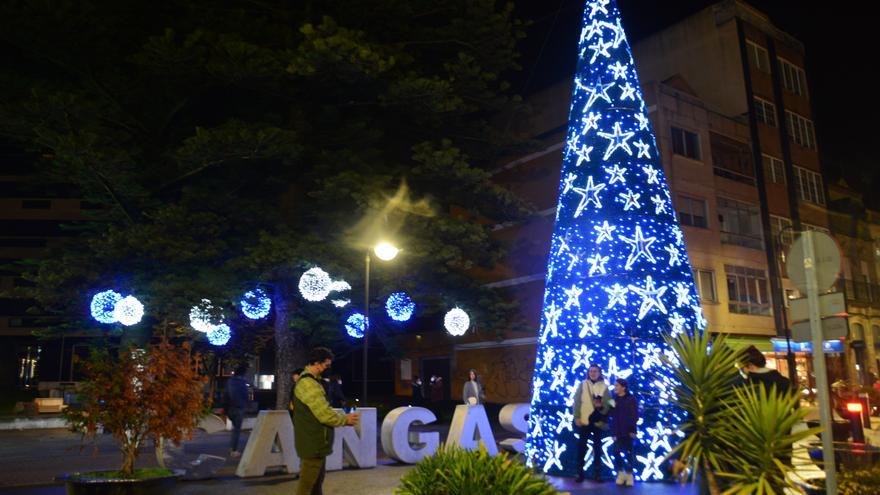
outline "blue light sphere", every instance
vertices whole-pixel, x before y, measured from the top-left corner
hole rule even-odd
[[[271,299],[263,289],[258,288],[249,291],[244,294],[240,302],[242,313],[248,318],[253,320],[262,319],[269,315],[271,307]]]
[[[388,315],[392,320],[399,322],[406,322],[412,317],[415,307],[415,303],[406,292],[396,292],[389,295],[386,301],[385,307]]]
[[[364,338],[364,331],[366,324],[366,317],[360,313],[353,313],[347,318],[345,326],[348,335],[354,338]]]
[[[207,334],[207,338],[212,345],[218,346],[222,346],[227,344],[231,337],[231,332],[230,327],[226,324],[220,324],[213,327]]]
[[[114,313],[116,304],[123,299],[122,295],[112,290],[107,290],[96,294],[91,299],[90,310],[91,316],[100,323],[105,324],[112,324],[117,322]]]
[[[139,300],[134,297],[129,295],[116,303],[113,314],[114,318],[120,323],[126,326],[131,326],[140,322],[144,314],[144,306]]]

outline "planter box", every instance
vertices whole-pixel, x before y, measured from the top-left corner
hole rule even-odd
[[[179,478],[184,473],[175,470],[175,474],[169,476],[141,479],[105,478],[97,478],[75,477],[78,473],[61,476],[56,479],[65,483],[67,495],[149,495],[165,493],[169,493]]]

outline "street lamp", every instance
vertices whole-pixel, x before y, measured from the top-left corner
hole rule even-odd
[[[365,319],[363,333],[363,361],[362,378],[363,382],[362,395],[363,400],[362,405],[366,406],[367,396],[368,358],[368,341],[370,321],[369,298],[370,266],[371,260],[371,256],[368,250],[365,257],[365,280],[364,311]],[[389,242],[383,241],[376,245],[372,250],[380,260],[387,261],[393,260],[399,252],[399,249]]]

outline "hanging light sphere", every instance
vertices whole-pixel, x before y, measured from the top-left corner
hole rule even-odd
[[[461,336],[466,332],[470,324],[470,319],[466,312],[457,307],[446,313],[444,320],[444,325],[449,334],[456,336]]]
[[[190,315],[190,324],[193,329],[200,332],[207,333],[211,331],[216,326],[214,314],[213,315],[214,305],[209,299],[202,299],[200,304],[191,308]]]
[[[116,304],[123,299],[122,295],[112,290],[107,290],[96,294],[91,299],[90,310],[91,316],[100,323],[105,324],[112,324],[117,322],[114,313]]]
[[[113,314],[114,318],[120,323],[126,326],[131,326],[140,322],[144,314],[144,306],[139,300],[134,297],[129,295],[116,303]]]
[[[389,261],[395,258],[399,252],[399,249],[395,247],[395,246],[388,242],[382,242],[374,247],[374,252],[378,258],[384,261]]]
[[[385,307],[388,315],[392,320],[399,322],[407,322],[412,316],[415,308],[415,304],[411,298],[404,292],[396,292],[391,294],[390,294],[386,301]]]
[[[300,292],[305,299],[312,302],[316,302],[324,300],[330,292],[333,283],[328,273],[318,267],[314,267],[304,272],[299,281],[298,287]]]
[[[349,335],[354,338],[363,338],[365,326],[367,326],[366,321],[366,317],[360,313],[352,313],[347,319],[345,325],[346,330]]]
[[[248,318],[254,320],[261,319],[269,315],[271,307],[271,299],[262,288],[258,288],[249,291],[244,294],[240,302],[242,313]]]
[[[220,324],[213,327],[207,334],[207,338],[212,345],[219,346],[226,345],[231,337],[231,331],[229,326],[225,324]]]

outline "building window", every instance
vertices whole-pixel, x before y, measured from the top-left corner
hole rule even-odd
[[[822,176],[818,173],[796,166],[794,168],[794,180],[795,188],[798,193],[801,200],[807,201],[815,204],[824,205],[825,201]]]
[[[771,71],[768,51],[764,48],[750,41],[747,41],[747,46],[748,56],[752,66],[759,70],[769,74]]]
[[[804,70],[797,66],[780,57],[779,60],[782,76],[783,85],[787,90],[796,95],[805,96],[807,95],[807,90],[806,79]]]
[[[762,158],[765,175],[765,179],[773,183],[784,184],[785,180],[784,165],[782,161],[768,155],[762,155]]]
[[[732,244],[754,249],[763,249],[762,230],[758,207],[750,204],[719,197],[718,202],[718,209],[722,243]]]
[[[768,101],[758,97],[754,97],[754,104],[757,121],[772,127],[776,127],[776,109],[774,104]]]
[[[680,223],[684,225],[703,228],[708,228],[707,215],[707,209],[705,200],[679,195],[677,209]]]
[[[673,151],[675,154],[696,160],[700,160],[701,158],[698,134],[684,130],[676,127],[672,127]]]
[[[714,133],[710,133],[710,141],[712,161],[715,175],[754,186],[754,168],[751,155],[751,149],[748,144]]]
[[[815,225],[805,223],[803,224],[802,225],[805,230],[821,232],[827,234],[827,235],[831,235],[831,231],[827,228]]]
[[[792,229],[792,223],[790,219],[773,215],[770,215],[771,232],[775,242],[782,242],[780,248],[784,249],[786,247],[791,245],[793,241],[794,233]]]
[[[697,288],[699,297],[701,301],[713,302],[717,302],[717,297],[715,283],[714,271],[696,268],[693,271],[693,275]]]
[[[816,149],[816,143],[814,127],[812,121],[792,112],[786,110],[786,121],[789,138],[796,143],[801,146],[808,149]]]
[[[727,281],[729,302],[729,309],[730,313],[757,315],[770,316],[770,303],[766,275],[763,270],[730,265],[725,265]]]

